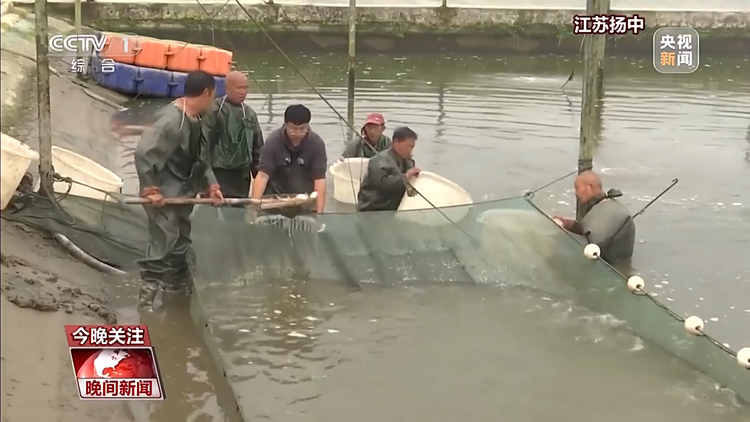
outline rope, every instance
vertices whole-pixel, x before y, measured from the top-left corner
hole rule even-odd
[[[69,219],[63,223],[72,226],[76,223],[76,219],[69,213],[60,206],[60,202],[68,196],[72,188],[73,184],[76,184],[98,192],[104,194],[104,202],[109,198],[117,199],[111,193],[100,188],[81,182],[79,182],[69,177],[64,177],[57,173],[52,173],[52,181],[63,182],[68,184],[65,194],[62,195],[58,198],[56,194],[52,201],[54,205],[63,216]],[[102,207],[99,219],[101,221],[103,230],[107,232],[106,220],[105,219],[105,207]]]
[[[533,190],[534,191],[529,191],[524,194],[524,198],[528,200],[532,199],[534,195],[540,191],[549,187],[573,175],[578,173],[578,169],[573,171],[554,180]]]
[[[635,276],[628,279],[628,288],[635,294],[646,297],[655,305],[684,326],[686,330],[694,330],[697,336],[703,337],[710,343],[733,358],[738,359],[738,353],[725,345],[704,331],[702,319],[699,326],[691,327],[687,325],[688,319],[684,318],[659,301],[655,296],[646,291],[641,276]],[[262,218],[262,224],[286,229],[291,237],[292,231],[313,231],[316,225],[307,220],[291,219],[284,217],[267,216]],[[75,180],[69,177],[64,177],[54,172],[52,180],[69,183],[66,193],[52,201],[58,209],[66,215],[72,217],[60,207],[59,203],[68,196],[71,188],[74,183],[102,193],[107,197],[113,197],[111,193],[98,188]],[[568,174],[525,194],[522,198],[527,200],[537,211],[546,216],[547,215],[530,200],[533,194],[562,180],[567,177],[571,176],[574,172]],[[622,273],[605,261],[599,260],[624,279],[625,277]],[[577,241],[570,233],[564,230],[566,234]],[[667,190],[676,184],[673,180],[673,183]],[[471,240],[475,239],[466,233]],[[120,270],[112,267],[115,272]],[[664,194],[662,193],[657,198]]]
[[[209,20],[212,41],[215,46],[215,38],[214,17],[232,0],[227,0],[219,9],[217,12],[212,15],[208,11],[199,0],[195,0],[206,16]],[[258,88],[261,93],[270,104],[270,97],[263,90],[261,85],[247,65],[243,63],[243,65],[246,69],[244,73],[250,77]],[[354,176],[349,162],[347,166],[349,172],[351,188],[354,194],[355,206],[358,201],[356,194],[356,190],[354,186]],[[342,134],[342,140],[346,141],[346,131],[343,123],[342,116],[337,113]],[[298,69],[293,69],[304,78],[308,84],[315,92],[319,97],[324,99],[322,95],[317,91]],[[221,32],[224,39],[234,51],[236,48],[224,32]],[[360,168],[359,180],[362,180],[362,168]],[[270,108],[269,109],[269,116],[273,118]],[[285,58],[294,66],[290,59],[287,57]],[[282,14],[281,7],[276,7]],[[297,29],[295,24],[291,22],[292,26]],[[330,108],[332,107],[330,103],[326,102]],[[265,108],[265,103],[261,109]],[[280,51],[282,50],[277,46]]]
[[[345,123],[351,131],[355,133],[359,140],[365,146],[377,153],[374,147],[367,142],[354,128],[322,94],[318,90],[299,69],[290,58],[268,33],[253,15],[241,4],[239,0],[234,0],[237,5],[247,16],[289,64],[290,66],[325,104],[334,112],[339,119],[341,123]],[[403,175],[402,179],[408,189],[409,187],[442,216],[473,242],[477,240],[451,219],[440,209],[436,206],[410,183]],[[201,6],[210,19],[211,15]],[[195,1],[200,4],[200,0]]]
[[[687,331],[689,329],[685,319],[655,298],[655,295],[648,293],[645,289],[645,284],[640,276],[634,276],[627,279],[627,288],[634,294],[648,298],[654,305],[663,310],[670,316],[682,324]],[[702,327],[689,327],[696,331],[697,335],[703,337],[712,344],[732,357],[737,358],[738,353],[734,351],[705,332]],[[552,219],[531,200],[533,194],[531,191],[532,195],[526,194],[523,198],[527,200],[529,204],[547,218]],[[606,261],[600,259],[598,260],[624,279],[627,277]],[[678,179],[674,179],[670,185],[660,194],[656,198],[660,197],[678,182]],[[559,228],[568,236],[580,244],[579,239],[566,230]],[[639,215],[655,201],[652,201],[637,214]],[[532,192],[538,191],[546,187],[545,185]]]
[[[354,128],[312,84],[267,32],[239,1],[235,0],[239,7],[289,63],[292,68],[308,85],[314,92],[338,117],[343,130],[343,122],[348,126],[364,146],[376,152],[375,148],[367,142]],[[732,357],[737,358],[737,353],[704,331],[702,325],[689,328],[686,324],[688,320],[684,318],[659,301],[644,289],[643,283],[633,287],[629,287],[633,293],[646,297],[655,305],[666,312],[669,316],[684,325],[686,329],[692,328],[697,334],[719,349]],[[65,193],[54,198],[52,202],[62,213],[72,219],[71,225],[75,223],[74,219],[60,207],[59,203],[68,196],[73,183],[89,188],[104,194],[105,198],[112,197],[111,193],[87,184],[76,181],[68,177],[63,177],[58,174],[54,173],[53,180],[68,183],[68,187]],[[476,239],[459,226],[415,188],[411,184],[408,180],[404,179],[405,184],[421,197],[433,208],[437,211],[471,240],[476,242]],[[569,177],[578,172],[575,170],[548,183],[532,191],[526,192],[522,197],[533,204],[531,200],[536,193]],[[213,18],[198,0],[196,1],[211,21],[212,40],[214,38]],[[268,98],[255,77],[248,69],[247,73],[254,81],[263,95]],[[661,196],[663,192],[648,204],[646,208]],[[222,9],[232,0],[227,0],[218,11]],[[621,273],[605,262],[605,264],[624,277]],[[306,227],[294,227],[298,229],[310,229]],[[287,228],[291,231],[293,228],[290,224]],[[573,73],[565,84],[572,79]],[[541,210],[534,205],[536,209],[544,214]],[[636,214],[636,216],[641,214],[645,209]],[[350,177],[352,172],[349,164]],[[354,191],[353,181],[351,187]]]
[[[269,41],[288,63],[291,67],[313,91],[335,114],[338,118],[341,124],[346,124],[349,128],[357,137],[364,147],[368,148],[375,153],[378,151],[370,144],[356,130],[320,92],[294,63],[291,59],[275,41],[255,17],[241,4],[239,0],[234,0],[237,5],[253,23],[257,28]],[[432,208],[468,238],[471,242],[476,244],[478,242],[475,238],[446,215],[440,208],[435,205],[418,190],[402,175],[402,179],[408,189],[418,195]],[[211,21],[212,37],[213,35],[213,18],[198,0],[196,1]],[[547,187],[569,176],[569,174],[554,181],[547,185]],[[349,170],[353,190],[353,177],[350,164]]]
[[[679,322],[685,325],[686,320],[656,299],[656,298],[641,287],[639,287],[634,290],[635,294],[641,295],[649,299],[652,303],[666,312],[670,316]],[[701,337],[703,337],[715,346],[735,358],[737,357],[737,353],[720,342],[708,334],[701,328],[693,327],[699,332]]]

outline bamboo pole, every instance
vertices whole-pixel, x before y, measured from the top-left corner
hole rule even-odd
[[[579,142],[579,148],[578,169],[579,173],[593,169],[593,156],[596,143],[601,110],[599,102],[603,95],[603,72],[606,42],[606,35],[587,34],[584,40],[584,75],[581,112],[581,118]],[[608,13],[610,0],[587,0],[587,7],[586,14],[590,16]],[[581,203],[577,199],[576,214],[577,218],[581,217]]]
[[[356,29],[357,13],[356,0],[349,0],[349,28],[348,51],[348,91],[347,114],[348,123],[350,127],[355,127],[354,116],[355,84],[356,52]],[[349,140],[353,139],[354,134],[349,130],[347,138]]]
[[[311,195],[310,197],[302,198],[274,199],[231,198],[225,198],[222,203],[216,204],[213,199],[207,198],[164,198],[164,205],[214,205],[225,206],[252,205],[262,210],[278,209],[292,207],[306,206],[314,204],[316,199],[316,195]],[[147,198],[124,198],[121,203],[128,205],[151,205],[151,200]]]
[[[35,0],[36,58],[36,71],[38,114],[39,148],[39,161],[40,193],[50,197],[54,196],[52,177],[53,173],[52,158],[52,144],[50,98],[50,76],[48,52],[48,41],[49,37],[47,13],[47,0]]]

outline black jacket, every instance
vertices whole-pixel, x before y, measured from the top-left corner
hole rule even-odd
[[[406,191],[406,181],[403,173],[415,166],[413,160],[401,158],[390,148],[379,153],[368,161],[367,173],[362,181],[358,195],[358,211],[393,211],[397,210]]]

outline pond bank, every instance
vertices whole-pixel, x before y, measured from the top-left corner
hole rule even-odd
[[[392,52],[418,51],[424,53],[432,51],[493,52],[533,52],[558,53],[579,52],[582,36],[573,34],[573,15],[586,13],[580,9],[518,9],[514,6],[509,8],[400,7],[358,7],[357,39],[359,51]],[[311,51],[320,50],[346,51],[349,21],[348,7],[305,5],[239,5],[232,1],[219,3],[182,1],[163,1],[155,3],[126,3],[99,1],[82,3],[84,22],[103,30],[168,33],[184,37],[197,31],[211,33],[216,31],[242,33],[246,47],[261,50],[272,47],[248,13],[286,49]],[[748,51],[750,44],[747,28],[750,24],[750,11],[708,11],[612,10],[617,14],[630,16],[636,14],[645,19],[646,29],[637,35],[611,36],[609,51],[625,53],[634,52],[649,53],[652,49],[652,38],[655,28],[667,26],[690,26],[698,29],[702,36],[701,47],[714,53]],[[74,4],[70,2],[50,2],[50,12],[58,16],[72,17]]]
[[[112,421],[117,422],[131,420],[127,410],[121,403],[88,401],[79,400],[63,330],[64,324],[87,324],[116,323],[115,314],[108,308],[103,275],[72,258],[60,248],[48,234],[3,220],[1,257],[2,291],[2,399],[3,421],[60,420],[74,420],[84,422]],[[3,14],[2,61],[2,130],[38,150],[34,74],[33,16],[12,9]],[[66,73],[65,65],[53,62],[59,76],[52,76],[51,96],[55,145],[68,146],[59,136],[78,126],[91,130],[93,125],[81,125],[82,116],[96,116],[100,111],[100,104],[86,96]],[[50,18],[50,29],[64,32],[70,29],[69,24]],[[37,164],[33,162],[29,170],[35,174]],[[101,144],[98,149],[103,150],[108,146]]]

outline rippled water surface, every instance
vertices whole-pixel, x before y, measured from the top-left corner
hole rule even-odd
[[[712,381],[686,370],[683,364],[654,346],[646,346],[617,322],[528,291],[474,286],[440,286],[367,288],[362,293],[347,293],[339,286],[276,283],[242,288],[233,302],[212,311],[223,329],[215,333],[232,364],[246,368],[232,379],[250,418],[279,421],[318,420],[410,421],[418,419],[448,421],[497,419],[510,416],[521,420],[600,421],[652,420],[658,414],[685,421],[740,421],[748,415],[735,409],[730,398],[715,391]]]
[[[715,391],[713,384],[655,346],[645,344],[614,320],[526,290],[468,286],[371,287],[355,294],[334,284],[280,284],[237,287],[233,302],[221,308],[222,330],[217,335],[233,363],[246,362],[246,372],[233,381],[249,416],[276,421],[317,420],[480,420],[503,417],[527,421],[680,420],[701,422],[748,420],[748,409],[736,409],[730,397]],[[653,292],[682,316],[697,314],[707,321],[706,331],[736,349],[750,345],[750,126],[750,79],[748,57],[714,59],[703,57],[701,70],[692,75],[659,75],[647,59],[608,59],[599,142],[594,163],[606,186],[622,189],[625,201],[634,213],[677,177],[680,183],[637,220],[639,238],[634,263]],[[408,124],[420,134],[415,157],[421,168],[431,170],[458,182],[478,200],[516,196],[574,170],[577,161],[581,83],[577,78],[560,90],[572,69],[582,75],[579,60],[560,57],[470,57],[454,55],[423,57],[363,56],[359,62],[355,119],[360,123],[368,112],[384,112],[390,128]],[[248,101],[258,114],[265,132],[280,126],[285,106],[302,102],[313,110],[313,128],[326,139],[330,162],[339,156],[347,133],[335,115],[277,53],[244,58],[257,82]],[[345,57],[300,55],[292,58],[315,87],[342,115],[346,115]],[[537,194],[537,201],[549,213],[573,213],[572,180],[566,180]],[[135,189],[131,160],[133,138],[123,138],[115,154],[127,189]],[[147,104],[115,118],[132,125],[147,123],[153,104]],[[207,359],[196,345],[195,362]]]

